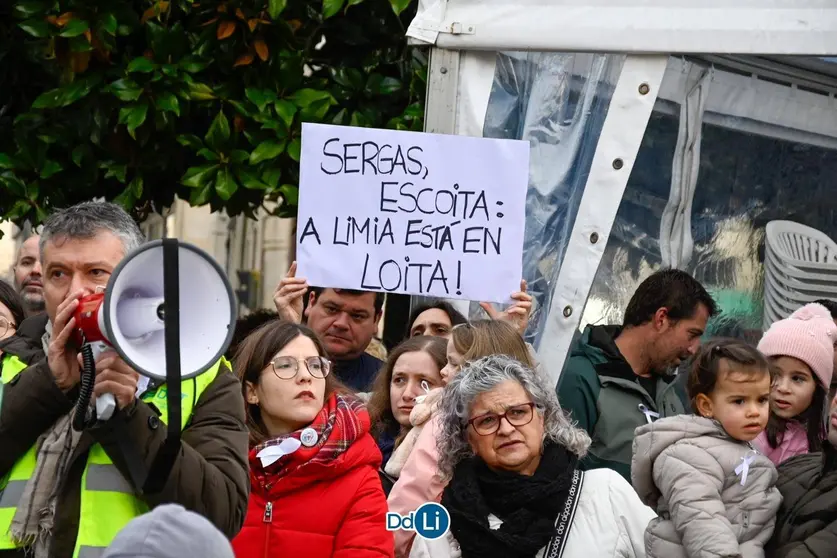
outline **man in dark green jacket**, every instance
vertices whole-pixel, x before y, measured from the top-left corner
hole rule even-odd
[[[635,428],[662,417],[686,413],[689,407],[686,396],[671,370],[697,352],[708,319],[716,312],[716,305],[702,285],[687,273],[679,270],[663,270],[655,273],[640,284],[627,306],[623,326],[588,326],[574,345],[558,382],[557,393],[561,407],[593,438],[590,450],[581,463],[582,469],[611,468],[631,482],[630,469]]]
[[[823,444],[823,452],[799,455],[783,462],[778,468],[779,478],[776,486],[784,498],[779,511],[772,539],[766,550],[769,558],[832,558],[837,555],[837,398],[833,398],[836,386],[832,384],[831,414],[828,419],[828,438]]]

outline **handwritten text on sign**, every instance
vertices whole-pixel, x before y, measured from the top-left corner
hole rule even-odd
[[[522,271],[522,251],[529,162],[528,142],[309,124],[303,125],[298,222],[298,274],[315,286],[402,293],[501,302],[508,301],[510,294],[518,290]]]

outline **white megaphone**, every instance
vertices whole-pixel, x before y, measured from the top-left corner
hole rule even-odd
[[[126,363],[146,378],[160,382],[166,382],[165,311],[163,251],[163,241],[159,240],[144,244],[127,255],[114,270],[104,292],[83,297],[76,311],[76,341],[80,346],[91,345],[92,351],[81,351],[84,358],[93,361],[104,349],[113,348]],[[212,367],[226,351],[232,339],[237,312],[234,294],[225,272],[211,256],[193,245],[177,242],[179,301],[180,372],[182,380],[194,377]],[[96,399],[97,420],[109,420],[116,407],[113,394],[103,394]]]

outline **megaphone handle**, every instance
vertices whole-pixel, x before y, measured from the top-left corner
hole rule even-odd
[[[97,418],[100,421],[106,421],[110,419],[116,408],[116,403],[114,395],[110,393],[104,393],[96,398],[96,403],[95,401]]]

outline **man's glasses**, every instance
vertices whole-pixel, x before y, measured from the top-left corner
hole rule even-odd
[[[502,419],[504,418],[513,426],[517,427],[526,425],[533,420],[535,403],[529,403],[517,405],[509,408],[502,414],[488,413],[479,416],[469,420],[468,424],[472,426],[477,434],[484,436],[490,435],[495,433],[499,430]]]
[[[299,372],[300,366],[300,362],[304,362],[309,373],[315,378],[324,379],[330,373],[331,364],[329,360],[323,357],[308,357],[303,359],[299,359],[289,356],[281,356],[275,358],[271,363],[275,375],[280,379],[289,380],[295,378]]]

